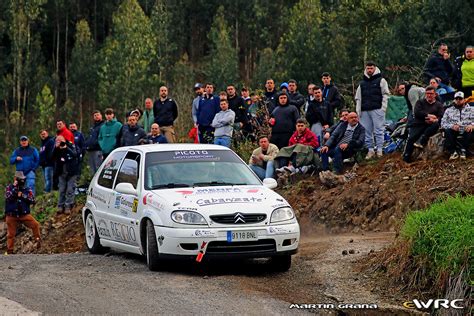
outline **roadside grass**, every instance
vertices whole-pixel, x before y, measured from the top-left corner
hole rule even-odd
[[[471,307],[471,289],[474,284],[474,254],[474,195],[463,197],[458,195],[453,197],[444,196],[425,210],[412,211],[408,213],[401,228],[399,237],[392,246],[379,253],[375,254],[363,264],[367,270],[378,271],[388,276],[392,284],[400,290],[411,292],[416,292],[428,299],[434,296],[450,299],[456,299],[463,298],[468,311]]]
[[[404,224],[399,235],[411,245],[411,252],[415,260],[428,263],[427,272],[430,278],[442,280],[447,273],[453,275],[459,274],[463,268],[468,267],[467,274],[468,280],[472,281],[474,276],[473,272],[474,260],[473,250],[474,248],[474,196],[462,197],[457,196],[453,197],[448,197],[432,205],[425,211],[420,211],[410,212],[407,216]]]

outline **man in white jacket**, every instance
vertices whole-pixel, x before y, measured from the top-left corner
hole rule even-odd
[[[365,69],[364,76],[357,89],[355,98],[356,102],[356,111],[360,118],[360,123],[365,127],[365,142],[368,149],[368,153],[365,159],[370,159],[375,156],[375,152],[374,148],[377,147],[377,156],[382,158],[383,149],[385,122],[385,114],[388,104],[389,90],[387,81],[383,77],[379,69],[374,62],[367,61]],[[374,135],[375,137],[375,146],[374,145]]]

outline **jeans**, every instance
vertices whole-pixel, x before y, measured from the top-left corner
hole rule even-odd
[[[410,159],[414,149],[414,143],[419,141],[422,146],[426,145],[430,137],[434,135],[438,132],[439,128],[439,123],[434,123],[432,124],[426,124],[413,126],[409,128],[409,133],[403,157],[404,161],[410,161]]]
[[[102,152],[99,150],[95,151],[90,151],[88,152],[89,158],[89,165],[91,169],[92,174],[96,174],[95,173],[99,168],[103,160],[102,159]]]
[[[312,124],[311,129],[312,132],[318,137],[318,141],[321,146],[321,141],[323,138],[323,128],[322,124],[318,122],[319,123]]]
[[[461,139],[458,143],[458,137],[461,136],[460,133],[451,129],[447,129],[446,131],[445,129],[445,149],[451,154],[452,154],[458,149],[465,151],[466,151],[469,145],[472,138],[472,131],[471,133],[464,131],[462,135]]]
[[[220,137],[215,137],[214,142],[214,144],[224,146],[230,148],[231,144],[231,138],[228,136],[218,136]]]
[[[329,170],[329,157],[333,157],[333,163],[334,171],[338,174],[342,173],[343,165],[343,160],[351,157],[356,153],[352,150],[348,149],[344,150],[341,150],[339,146],[334,147],[336,148],[332,148],[326,153],[322,153],[321,155],[322,165],[322,169],[326,171],[327,170]]]
[[[269,160],[267,163],[266,169],[265,169],[262,167],[256,165],[250,164],[249,166],[260,179],[262,180],[266,178],[273,178],[274,170],[274,165],[272,160]]]
[[[58,207],[62,207],[71,208],[74,204],[75,200],[75,196],[76,182],[77,177],[76,175],[68,177],[69,176],[64,175],[60,175],[58,179],[59,181],[59,194]]]
[[[54,167],[50,166],[45,166],[47,167],[43,167],[43,172],[45,184],[44,191],[46,193],[51,192],[53,184],[53,177]]]
[[[366,111],[361,111],[360,122],[365,129],[365,141],[366,145],[369,150],[373,151],[376,146],[378,151],[382,151],[384,141],[385,119],[385,112],[381,109],[374,110]],[[374,145],[374,135],[375,137],[375,146]]]
[[[35,180],[36,176],[34,171],[30,171],[26,174],[24,174],[26,178],[26,180],[25,182],[27,187],[31,188],[31,191],[32,189],[34,195],[36,196],[35,185]]]

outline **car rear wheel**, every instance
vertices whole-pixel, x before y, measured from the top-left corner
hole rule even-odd
[[[152,271],[157,271],[159,268],[159,253],[157,240],[153,223],[149,220],[147,221],[146,230],[146,254],[147,264],[148,268]]]
[[[103,248],[100,243],[100,239],[97,230],[94,217],[92,213],[93,212],[88,212],[86,217],[85,226],[85,239],[87,248],[90,253],[94,254],[98,254],[102,252],[103,252],[104,248]]]
[[[291,255],[283,255],[281,256],[275,256],[271,258],[270,264],[272,268],[273,271],[278,272],[285,272],[289,270],[291,266]]]

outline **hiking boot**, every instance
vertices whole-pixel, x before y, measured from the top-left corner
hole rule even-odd
[[[383,156],[383,151],[377,151],[377,155],[376,153],[377,157],[378,158],[382,158]]]
[[[282,167],[280,168],[275,169],[275,171],[277,175],[285,172],[284,168],[286,167]]]
[[[370,160],[371,159],[375,156],[375,152],[373,150],[369,150],[365,158],[366,160]]]
[[[41,247],[41,239],[37,238],[35,242],[36,249],[40,249]]]
[[[63,206],[58,206],[57,209],[57,214],[61,214],[65,211],[64,210]]]
[[[460,159],[463,160],[467,159],[466,158],[466,152],[463,150],[462,150],[460,155]]]
[[[291,166],[287,166],[283,167],[284,171],[289,172],[291,175],[291,173],[295,173],[296,172],[296,168],[294,166],[290,165]]]
[[[71,208],[66,208],[64,212],[64,214],[69,215],[71,214]]]
[[[459,156],[457,152],[453,152],[455,153],[452,153],[449,159],[450,160],[456,160],[460,157]],[[465,160],[465,156],[464,154],[464,158]]]

